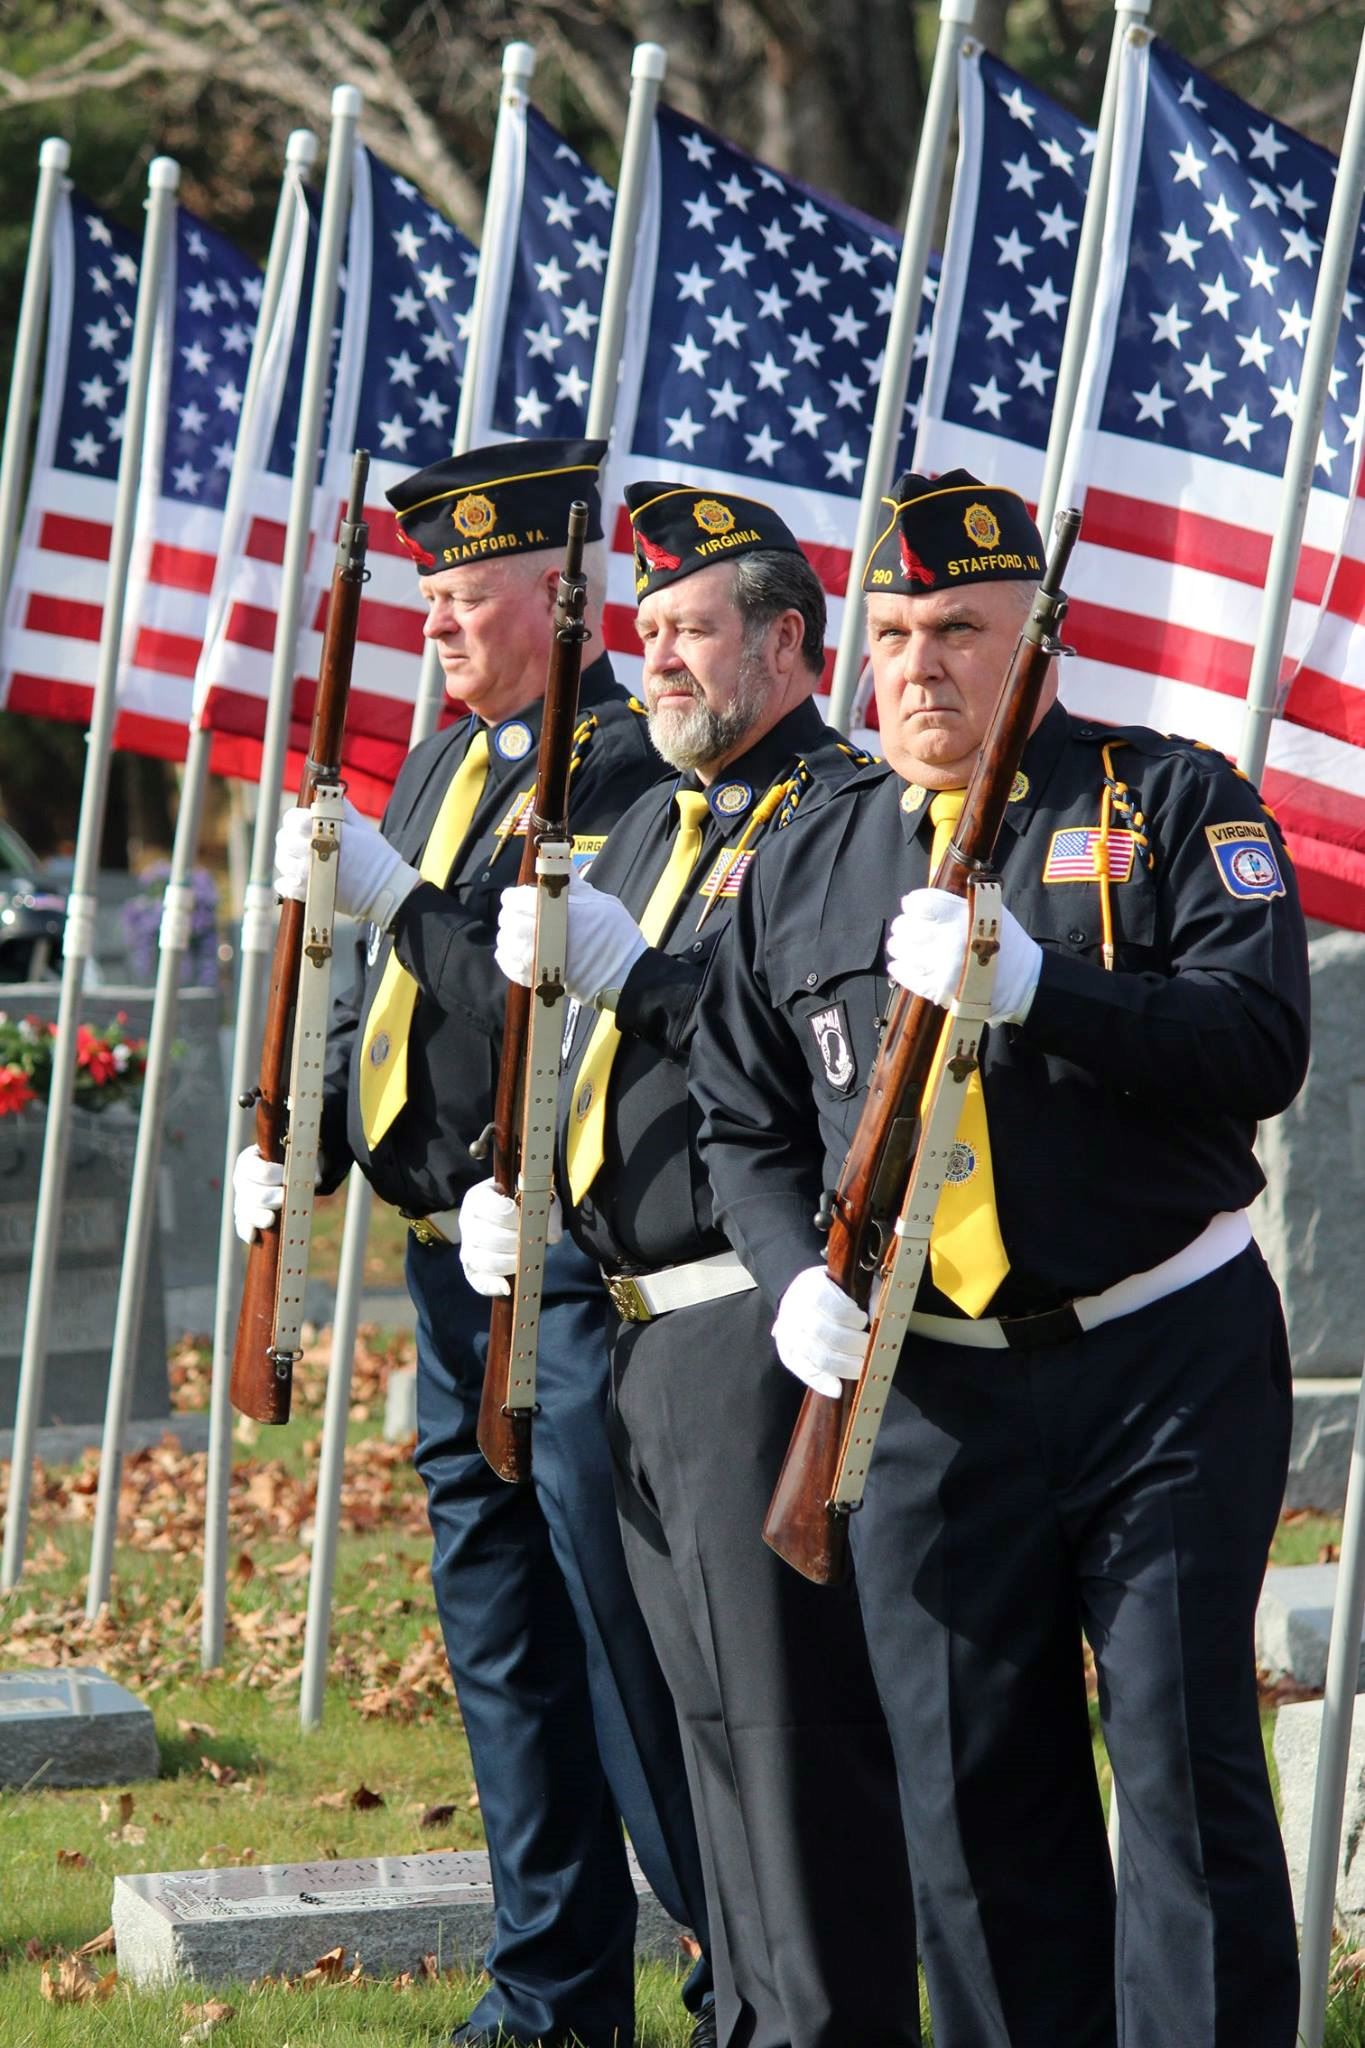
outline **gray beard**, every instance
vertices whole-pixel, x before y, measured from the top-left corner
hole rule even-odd
[[[724,710],[718,711],[706,704],[699,694],[688,710],[648,711],[649,736],[657,752],[671,766],[681,771],[697,771],[725,758],[734,752],[760,718],[769,686],[768,672],[759,659],[746,653],[741,656],[733,699]],[[684,670],[685,681],[696,690],[695,679]]]

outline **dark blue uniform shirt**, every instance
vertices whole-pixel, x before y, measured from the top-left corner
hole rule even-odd
[[[380,1198],[409,1214],[423,1215],[451,1208],[490,1168],[468,1154],[491,1116],[508,987],[492,956],[501,891],[516,882],[523,842],[514,828],[517,801],[533,788],[543,704],[539,701],[489,731],[489,774],[460,854],[445,887],[422,881],[401,905],[389,937],[370,930],[355,985],[335,1003],[329,1029],[319,1188],[330,1192],[357,1159]],[[642,714],[615,684],[605,655],[582,672],[569,812],[576,847],[591,852],[615,820],[663,771]],[[368,1012],[392,947],[418,984],[419,994],[408,1045],[408,1101],[372,1154],[365,1140],[360,1116],[358,1056]],[[381,826],[387,840],[416,867],[447,790],[480,726],[472,716],[414,748],[401,770]]]
[[[1029,740],[996,851],[1008,907],[1043,947],[1042,973],[1026,1022],[984,1034],[983,1077],[999,1218],[1011,1269],[990,1307],[1007,1315],[1046,1309],[1157,1264],[1196,1237],[1216,1212],[1243,1208],[1265,1184],[1252,1150],[1257,1119],[1283,1111],[1302,1083],[1309,1049],[1306,935],[1283,839],[1250,784],[1217,752],[1140,728],[1101,728],[1053,707]],[[813,1216],[822,1191],[835,1186],[861,1106],[887,1000],[885,933],[903,892],[926,884],[932,838],[928,797],[881,766],[862,772],[761,852],[707,985],[692,1051],[692,1085],[703,1115],[700,1143],[721,1221],[744,1260],[774,1302],[798,1271],[824,1257]],[[1106,745],[1117,790],[1110,861],[1115,953],[1112,973],[1101,964],[1101,894],[1090,864],[1105,780]],[[920,1308],[953,1314],[925,1276]]]
[[[610,1273],[641,1273],[701,1258],[728,1248],[713,1218],[710,1188],[696,1161],[697,1111],[688,1096],[686,1068],[698,993],[743,883],[747,863],[734,865],[719,895],[713,891],[725,850],[737,848],[756,809],[779,782],[792,787],[755,836],[760,844],[865,762],[806,700],[716,778],[696,865],[661,944],[642,955],[624,982],[615,1013],[621,1036],[610,1077],[604,1135],[604,1164],[571,1221],[576,1240]],[[648,791],[613,828],[591,872],[591,884],[618,896],[639,920],[670,855],[678,825],[674,791],[701,787],[694,776],[684,775]],[[577,1093],[577,1077],[598,1013],[590,1004],[573,1014],[567,1034],[566,1078],[561,1094],[561,1147]]]

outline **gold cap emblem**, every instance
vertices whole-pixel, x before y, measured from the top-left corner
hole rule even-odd
[[[998,546],[1001,534],[999,520],[987,505],[976,502],[966,508],[963,521],[966,534],[976,548],[985,551],[993,550]]]
[[[713,498],[705,498],[698,501],[693,508],[693,517],[698,526],[709,535],[716,536],[730,532],[735,526],[735,515],[727,506]]]
[[[452,520],[458,531],[467,538],[477,538],[493,530],[497,520],[496,510],[491,500],[481,493],[475,492],[460,498],[452,509]]]

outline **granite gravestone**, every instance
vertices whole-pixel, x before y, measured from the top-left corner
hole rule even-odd
[[[1365,1341],[1365,1263],[1359,1256],[1360,1219],[1365,1192],[1365,1039],[1359,1024],[1365,1001],[1365,934],[1310,925],[1312,1055],[1306,1084],[1290,1110],[1261,1127],[1256,1148],[1269,1185],[1251,1209],[1251,1224],[1283,1297],[1294,1378],[1293,1437],[1285,1505],[1339,1511],[1344,1502]]]
[[[219,998],[214,990],[181,989],[176,1012],[175,1047],[165,1102],[157,1190],[160,1280],[147,1290],[148,1311],[155,1313],[164,1300],[166,1325],[172,1336],[211,1329],[226,1135],[226,1091],[218,1028]],[[96,1027],[124,1011],[132,1035],[145,1038],[151,1022],[152,992],[145,988],[110,986],[86,991],[81,1015]],[[113,1154],[125,1171],[118,1229],[120,1247],[126,1222],[128,1182],[131,1174],[136,1112],[132,1107],[80,1118],[85,1125],[120,1133]],[[53,984],[26,984],[0,991],[0,1006],[11,1014],[56,1019],[60,990]],[[75,1192],[75,1170],[68,1177],[68,1190]],[[107,1339],[113,1339],[111,1307]]]
[[[56,1275],[48,1327],[48,1353],[39,1421],[41,1426],[95,1424],[103,1420],[122,1257],[136,1124],[131,1110],[118,1105],[103,1113],[73,1112]],[[0,1120],[0,1416],[7,1422],[15,1413],[28,1295],[45,1122],[31,1109]],[[170,1411],[159,1247],[153,1239],[130,1405],[132,1419],[163,1417]]]
[[[321,1954],[340,1945],[372,1975],[415,1969],[426,1954],[435,1955],[440,1967],[478,1966],[492,1936],[493,1897],[487,1855],[473,1852],[434,1852],[429,1854],[117,1877],[112,1914],[121,1979],[137,1984],[160,1983],[179,1977],[242,1981],[273,1973],[294,1975],[310,1969]],[[677,1961],[680,1931],[664,1912],[635,1866],[631,1867],[640,1908],[636,1953]]]
[[[1360,1219],[1365,1199],[1365,1037],[1360,1024],[1365,1005],[1365,934],[1315,927],[1309,943],[1312,1016],[1312,1054],[1306,1084],[1287,1112],[1261,1126],[1256,1149],[1269,1184],[1252,1209],[1252,1225],[1284,1300],[1295,1377],[1357,1377],[1365,1350],[1365,1263],[1360,1256]]]
[[[1302,1921],[1324,1702],[1315,1699],[1281,1706],[1277,1712],[1273,1742],[1279,1785],[1282,1832],[1297,1918]],[[1365,1715],[1355,1714],[1349,1747],[1343,1823],[1336,1881],[1334,1923],[1351,1947],[1365,1937]]]
[[[1256,1662],[1274,1678],[1289,1678],[1301,1685],[1316,1688],[1324,1687],[1339,1571],[1337,1562],[1271,1567],[1266,1572],[1255,1618]],[[1356,1690],[1365,1686],[1365,1643],[1361,1643]]]
[[[0,1784],[26,1787],[108,1785],[158,1776],[159,1752],[150,1710],[121,1686],[93,1667],[0,1673]]]

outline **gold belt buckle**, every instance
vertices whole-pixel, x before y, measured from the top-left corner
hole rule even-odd
[[[422,1217],[406,1216],[404,1220],[415,1239],[425,1247],[447,1244],[447,1240],[428,1218]]]
[[[621,1319],[628,1322],[643,1322],[652,1319],[652,1313],[636,1280],[630,1277],[608,1276],[606,1282],[608,1293]]]

